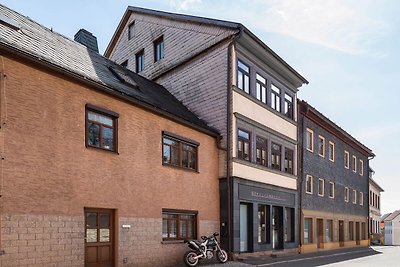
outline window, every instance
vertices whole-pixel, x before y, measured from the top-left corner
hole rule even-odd
[[[353,189],[353,204],[356,204],[357,202],[357,195],[356,190]]]
[[[363,164],[363,160],[360,159],[359,162],[359,173],[362,177],[363,175],[363,168],[364,168]]]
[[[327,220],[326,227],[325,235],[326,239],[326,242],[332,242],[333,240],[333,220]]]
[[[287,94],[285,92],[285,98],[284,109],[284,113],[288,118],[293,119],[293,98]]]
[[[285,208],[286,222],[285,227],[284,242],[294,242],[294,236],[295,232],[294,223],[295,219],[294,214],[294,208]]]
[[[260,165],[267,166],[268,162],[267,161],[267,140],[261,137],[257,136],[256,139],[256,163]]]
[[[117,113],[87,104],[86,107],[86,146],[99,148],[111,151],[117,152],[117,120],[119,116]]]
[[[275,86],[276,85],[271,84],[271,107],[277,111],[280,112],[280,89]]]
[[[258,242],[261,243],[270,243],[270,234],[271,230],[270,229],[270,206],[266,205],[258,205]]]
[[[377,209],[380,209],[380,196],[377,196]]]
[[[318,195],[320,196],[324,196],[324,179],[320,178],[318,181]]]
[[[267,103],[267,98],[266,100],[267,92],[267,82],[265,78],[258,74],[256,74],[256,95],[257,99],[264,103]]]
[[[324,137],[319,135],[318,142],[318,152],[319,156],[324,157],[325,157],[325,139]]]
[[[162,210],[162,234],[163,240],[176,240],[193,239],[197,238],[196,228],[197,216],[197,212],[190,212],[175,210]]]
[[[304,244],[309,244],[313,242],[313,238],[312,235],[313,231],[312,222],[312,218],[304,218]]]
[[[369,205],[372,206],[373,205],[372,200],[372,192],[370,189],[369,194]]]
[[[329,143],[329,160],[333,162],[336,160],[334,160],[335,156],[335,145],[331,140]]]
[[[355,157],[353,154],[352,159],[353,172],[357,172],[357,160],[356,155]]]
[[[284,171],[287,173],[293,174],[293,157],[294,153],[293,150],[286,148],[285,149],[285,154]]]
[[[329,192],[329,196],[330,198],[334,198],[334,191],[335,187],[334,186],[334,182],[330,182],[330,187],[328,188],[330,188]]]
[[[135,56],[136,60],[136,73],[138,73],[144,70],[144,49],[142,49],[142,50],[138,52]]]
[[[250,150],[251,148],[250,133],[244,130],[238,129],[238,158],[240,158],[249,161],[251,160]]]
[[[277,144],[273,143],[271,143],[271,168],[278,170],[281,170],[281,146]]]
[[[366,236],[366,224],[367,223],[363,222],[361,224],[361,238],[362,240],[366,240],[367,239]]]
[[[348,151],[344,151],[344,162],[345,168],[349,169],[349,153]]]
[[[163,36],[161,36],[161,37],[154,41],[154,62],[156,62],[164,58],[164,43]]]
[[[349,225],[349,240],[354,240],[354,222],[351,222],[350,220]]]
[[[186,140],[180,137],[170,134],[163,133],[163,164],[175,166],[187,169],[197,170],[197,157],[198,143],[192,141]]]
[[[359,203],[362,207],[363,203],[363,192],[359,192]]]
[[[251,92],[249,91],[250,85],[250,79],[249,81],[250,73],[250,68],[239,60],[238,60],[237,87],[245,92],[249,94]]]
[[[312,194],[313,190],[313,177],[309,175],[307,175],[306,178],[306,193],[311,194]]]
[[[306,139],[306,146],[308,151],[313,152],[314,145],[313,140],[313,131],[311,129],[307,128]]]
[[[128,30],[128,40],[132,39],[134,36],[134,30],[135,22],[133,21],[130,25],[129,23]]]
[[[126,60],[120,64],[122,66],[126,68],[127,68],[128,64],[128,60]]]
[[[344,198],[345,202],[349,202],[349,188],[347,187],[345,187]]]

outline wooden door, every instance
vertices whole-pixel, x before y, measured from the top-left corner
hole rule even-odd
[[[339,220],[339,243],[340,247],[343,247],[344,245],[344,222],[343,220]]]
[[[320,248],[321,248],[321,245],[324,241],[324,234],[323,219],[317,219],[317,247]]]
[[[85,209],[85,267],[114,267],[114,215],[113,210],[105,209]]]

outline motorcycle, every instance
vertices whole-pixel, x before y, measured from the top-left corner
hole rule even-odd
[[[209,237],[205,236],[200,236],[203,241],[193,240],[184,240],[184,242],[188,244],[188,246],[191,250],[186,252],[184,255],[184,262],[186,266],[192,267],[197,265],[200,259],[210,259],[215,256],[219,262],[224,263],[228,261],[228,256],[226,252],[220,246],[216,237],[220,234],[215,233]]]

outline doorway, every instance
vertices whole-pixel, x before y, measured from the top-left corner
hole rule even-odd
[[[114,267],[114,214],[113,210],[107,209],[85,209],[84,211],[85,215],[85,267]]]
[[[339,220],[339,246],[342,247],[344,246],[344,222],[343,220]]]
[[[272,231],[273,229],[272,238],[272,247],[274,250],[278,250],[283,249],[283,228],[284,230],[283,223],[283,207],[273,206],[272,213]]]
[[[317,232],[317,248],[321,248],[322,246],[324,235],[323,219],[318,219],[316,220]]]
[[[360,223],[358,222],[356,222],[356,245],[360,245]]]

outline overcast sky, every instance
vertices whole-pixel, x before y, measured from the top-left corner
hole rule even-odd
[[[75,33],[82,27],[90,31],[98,38],[100,53],[104,51],[128,5],[233,21],[242,23],[307,79],[311,83],[300,88],[299,97],[308,102],[372,150],[377,155],[371,162],[371,166],[376,172],[374,179],[386,190],[382,195],[382,213],[388,213],[400,208],[400,176],[396,166],[400,163],[400,112],[396,108],[399,103],[399,90],[396,80],[400,78],[400,17],[398,13],[400,9],[400,1],[394,0],[231,0],[145,0],[141,1],[115,0],[73,0],[65,1],[43,0],[0,0],[1,3],[72,39]]]

